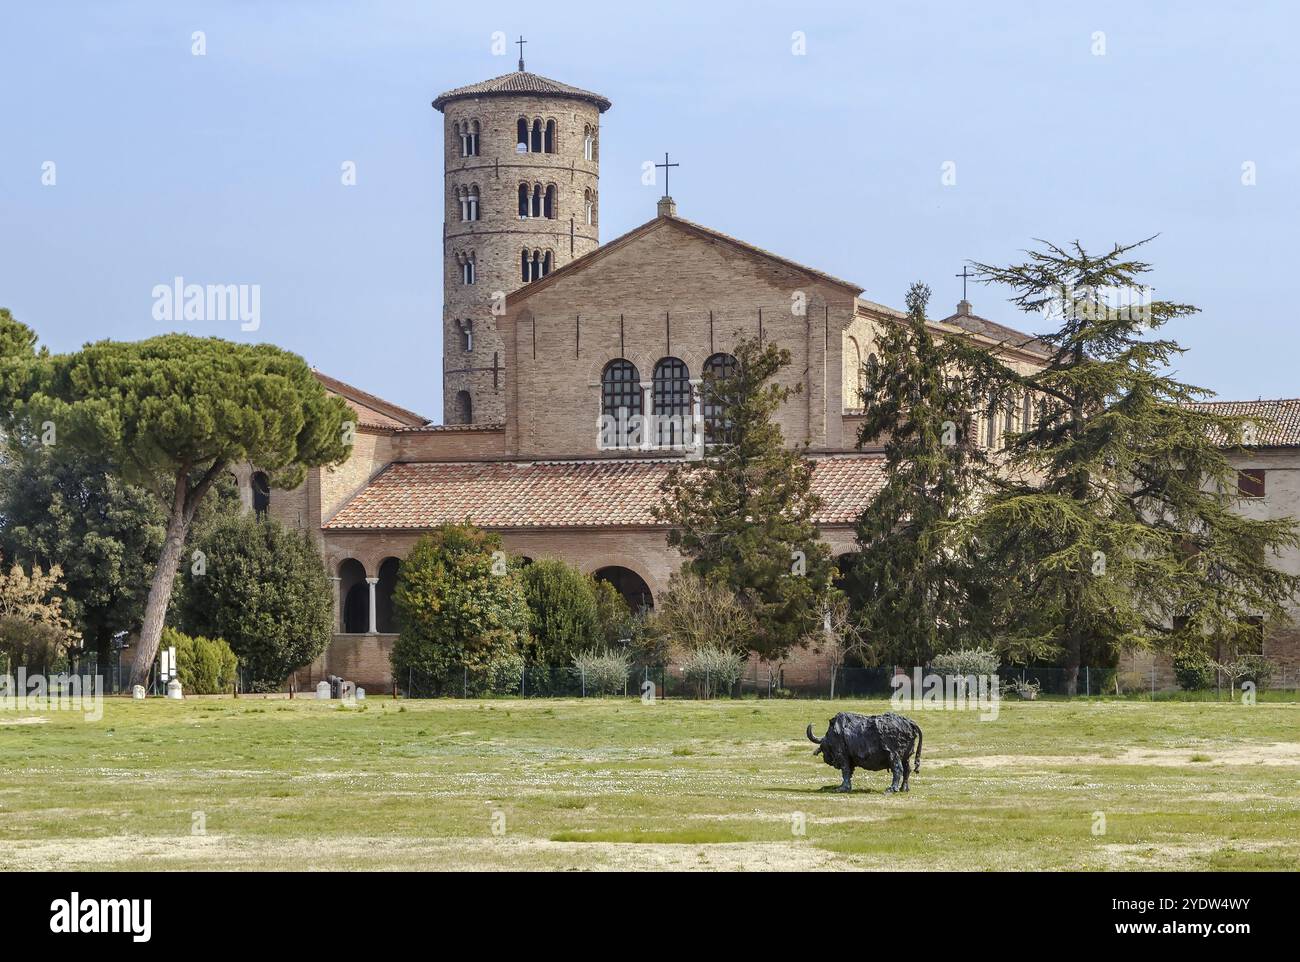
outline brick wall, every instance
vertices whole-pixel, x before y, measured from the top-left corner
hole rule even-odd
[[[550,251],[556,268],[598,246],[599,202],[591,226],[586,223],[584,194],[598,192],[598,152],[592,161],[584,159],[584,126],[599,127],[600,113],[594,105],[582,101],[521,95],[459,100],[447,104],[444,121],[445,157],[443,262],[444,266],[444,423],[458,423],[455,395],[468,389],[474,402],[473,417],[476,422],[500,421],[504,413],[504,385],[489,370],[501,348],[492,313],[493,292],[509,293],[522,285],[521,254],[524,249]],[[516,121],[521,117],[557,121],[555,153],[516,153]],[[520,182],[556,186],[555,218],[519,218],[518,189]],[[479,157],[462,157],[457,123],[476,119],[480,124]],[[461,222],[458,188],[476,186],[479,192],[479,221]],[[473,252],[477,275],[474,285],[464,285],[458,256]],[[474,345],[467,353],[457,320],[473,319]]]
[[[722,242],[706,239],[663,217],[635,239],[606,251],[578,272],[560,278],[508,307],[499,325],[504,343],[508,382],[506,420],[508,450],[523,456],[564,455],[599,456],[598,425],[601,408],[601,375],[608,361],[622,356],[636,364],[642,383],[650,384],[656,362],[667,355],[682,359],[695,379],[712,353],[729,351],[739,336],[757,336],[761,320],[763,337],[791,350],[792,362],[779,376],[784,385],[802,388],[778,413],[777,420],[791,444],[807,439],[820,448],[828,443],[826,370],[834,371],[833,383],[839,388],[842,346],[839,331],[852,315],[854,298],[842,288],[823,283]],[[804,315],[793,313],[796,293],[803,293]],[[833,432],[838,435],[839,421],[836,407]]]

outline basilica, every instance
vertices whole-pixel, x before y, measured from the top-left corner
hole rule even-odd
[[[522,60],[512,73],[447,91],[432,101],[442,120],[444,156],[443,290],[443,410],[440,424],[320,371],[317,376],[328,391],[346,400],[357,416],[351,458],[333,468],[315,469],[295,491],[270,490],[260,474],[244,478],[253,506],[316,537],[336,589],[336,633],[329,649],[300,680],[335,673],[380,690],[391,683],[388,655],[396,636],[391,597],[402,559],[421,534],[442,523],[468,521],[499,533],[507,551],[529,558],[558,557],[615,585],[635,608],[650,608],[681,562],[652,514],[665,473],[680,459],[699,455],[699,429],[713,416],[697,390],[705,373],[726,374],[738,337],[776,341],[794,357],[781,376],[801,389],[777,414],[787,443],[808,446],[820,500],[819,530],[837,556],[854,550],[854,521],[883,483],[881,450],[858,446],[860,384],[872,365],[877,333],[905,315],[863,296],[865,288],[689,220],[666,192],[647,221],[621,236],[600,242],[601,116],[613,106],[604,96],[528,72]],[[932,322],[937,333],[961,333],[1023,371],[1044,363],[1044,349],[1035,339],[977,315],[964,299],[950,316]],[[1018,430],[1023,411],[1013,408],[979,423],[979,442],[996,447],[1003,432]]]

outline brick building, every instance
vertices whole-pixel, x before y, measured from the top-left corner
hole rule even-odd
[[[659,482],[675,460],[700,454],[692,438],[710,416],[697,391],[704,372],[724,373],[737,337],[758,335],[790,350],[794,359],[782,376],[802,388],[777,415],[788,443],[810,445],[815,486],[825,505],[818,525],[837,556],[853,549],[853,521],[882,484],[884,462],[879,450],[856,448],[860,385],[872,363],[876,333],[905,315],[862,297],[861,286],[786,259],[679,216],[671,197],[660,199],[654,218],[613,240],[599,244],[599,124],[609,99],[527,72],[522,61],[514,73],[446,92],[432,103],[443,115],[445,156],[443,421],[442,425],[322,373],[319,380],[356,413],[355,443],[346,464],[312,471],[296,491],[265,491],[265,479],[250,468],[240,476],[247,503],[315,534],[336,589],[336,634],[332,645],[301,680],[334,672],[379,689],[390,684],[388,656],[395,634],[391,597],[401,559],[422,533],[442,523],[470,521],[500,533],[506,550],[531,558],[558,557],[615,584],[634,605],[651,605],[681,563],[650,513]],[[976,315],[964,300],[952,316],[932,322],[937,333],[961,333],[1027,370],[1043,363],[1043,348],[1031,338]],[[995,445],[1002,430],[1018,430],[1019,411],[979,425],[981,441]]]

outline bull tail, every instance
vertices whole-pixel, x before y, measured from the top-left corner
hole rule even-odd
[[[914,761],[913,772],[919,772],[921,761],[921,757],[923,742],[923,734],[921,728],[914,721],[908,720],[917,737],[917,747]]]

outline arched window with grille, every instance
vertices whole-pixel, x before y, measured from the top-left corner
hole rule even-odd
[[[632,433],[631,418],[641,415],[643,410],[639,371],[633,363],[622,357],[608,362],[602,373],[602,391],[601,414],[613,420],[605,423],[609,429],[602,429],[602,446],[628,447]]]
[[[703,368],[701,389],[702,393],[701,404],[705,445],[731,444],[731,421],[725,417],[725,406],[718,392],[719,382],[734,376],[738,369],[738,363],[734,355],[719,353],[707,358]]]
[[[652,412],[655,417],[655,443],[661,447],[685,446],[686,432],[691,414],[691,386],[689,382],[689,370],[683,361],[675,357],[666,357],[656,363],[653,374],[653,401]]]
[[[880,367],[878,358],[875,353],[870,353],[862,369],[862,381],[860,388],[862,398],[859,405],[865,407],[865,399],[869,391],[873,390],[879,376]]]

